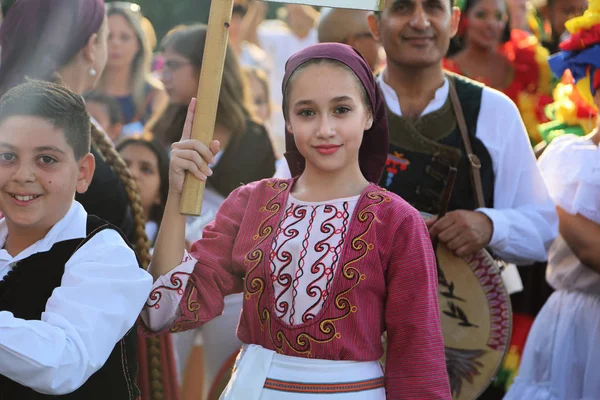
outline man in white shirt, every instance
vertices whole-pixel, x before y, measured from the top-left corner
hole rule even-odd
[[[383,45],[387,55],[387,66],[378,79],[388,107],[388,120],[390,127],[390,150],[387,167],[381,185],[399,194],[422,211],[437,214],[440,210],[440,200],[451,165],[458,168],[456,183],[448,205],[449,212],[441,219],[433,218],[427,221],[431,234],[459,256],[469,255],[485,247],[504,260],[518,264],[528,264],[546,259],[549,246],[557,235],[558,222],[553,203],[544,184],[528,141],[526,132],[516,106],[502,93],[457,76],[449,79],[442,67],[442,59],[447,51],[451,37],[456,33],[460,12],[449,0],[387,0],[383,12],[369,16],[369,22],[374,35]],[[465,117],[474,152],[481,161],[481,173],[485,203],[483,207],[477,206],[469,173],[471,166],[465,155],[463,144],[449,95],[450,83],[455,86]]]
[[[390,129],[390,150],[381,186],[400,195],[419,210],[435,215],[426,221],[433,239],[439,240],[458,256],[467,256],[485,248],[509,263],[527,265],[546,260],[549,247],[558,234],[558,220],[555,209],[539,170],[517,107],[504,94],[457,75],[446,75],[441,64],[452,37],[456,33],[460,16],[458,8],[452,6],[452,0],[386,0],[383,12],[368,16],[373,35],[381,41],[387,56],[386,68],[378,78],[388,109],[388,121]],[[482,195],[476,196],[471,176],[472,160],[468,160],[450,93],[455,90],[464,115],[467,135],[480,164]],[[523,289],[516,267],[512,265],[502,274],[509,293]],[[509,383],[498,380],[499,387],[492,387],[479,398],[484,399],[498,399],[502,397],[502,386]],[[457,168],[456,180],[449,200],[444,196],[452,168]],[[440,212],[445,201],[449,212],[439,219],[434,216]]]

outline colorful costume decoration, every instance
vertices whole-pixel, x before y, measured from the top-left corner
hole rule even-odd
[[[562,76],[568,68],[579,92],[588,103],[595,108],[593,97],[596,89],[600,84],[600,50],[600,2],[596,0],[591,0],[587,11],[582,16],[571,19],[565,25],[572,37],[561,43],[560,47],[562,51],[549,59],[550,68],[556,76]]]
[[[593,96],[595,90],[600,84],[600,72],[598,68],[600,64],[600,4],[596,1],[592,1],[584,15],[567,21],[566,27],[571,36],[560,44],[561,52],[550,57],[549,62],[550,67],[557,78],[563,78],[554,91],[554,103],[548,106],[546,113],[551,122],[541,124],[538,128],[540,134],[546,143],[550,143],[555,137],[565,134],[585,135],[595,127],[595,121],[598,111],[594,103]]]
[[[576,86],[570,71],[566,71],[561,82],[556,87],[553,92],[554,102],[546,107],[546,114],[550,121],[539,126],[538,129],[543,140],[548,144],[556,137],[566,134],[573,134],[579,136],[584,136],[594,128],[597,115],[597,111],[594,105],[590,104],[579,92]]]
[[[515,71],[503,88],[497,88],[513,100],[519,109],[532,143],[535,144],[541,141],[537,128],[539,124],[548,121],[544,113],[544,107],[552,102],[551,91],[551,72],[547,65],[548,51],[540,45],[536,37],[524,31],[518,30],[511,30],[510,40],[498,47],[498,52],[511,62]],[[485,78],[471,75],[464,71],[451,59],[444,59],[444,69],[466,76],[488,85]]]

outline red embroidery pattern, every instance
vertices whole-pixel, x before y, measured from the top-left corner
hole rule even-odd
[[[292,261],[292,256],[290,252],[284,251],[277,252],[277,241],[273,240],[272,247],[269,258],[270,271],[271,280],[282,288],[281,293],[275,297],[275,310],[278,315],[286,315],[289,308],[289,303],[281,300],[281,297],[289,290],[292,280],[290,275],[284,272]],[[300,223],[305,218],[306,209],[296,208],[289,206],[284,217],[276,232],[276,237],[284,239],[281,244],[282,247],[298,236],[299,232],[294,226]],[[284,229],[283,221],[293,215],[297,220]]]
[[[274,332],[271,322],[270,302],[264,301],[263,297],[265,286],[265,282],[256,271],[265,256],[260,246],[267,240],[274,230],[269,223],[282,207],[274,200],[289,186],[285,181],[276,181],[266,184],[276,192],[266,205],[259,210],[270,213],[259,227],[258,232],[253,238],[256,242],[254,248],[246,255],[245,262],[247,269],[245,283],[246,293],[245,298],[248,302],[254,296],[258,296],[256,303],[256,311],[262,330],[267,329],[274,349],[283,354],[285,345],[294,352],[308,357],[312,355],[312,344],[323,344],[342,337],[336,328],[336,322],[344,319],[357,311],[357,306],[352,304],[348,298],[348,294],[356,288],[365,277],[358,269],[358,264],[375,246],[371,243],[367,243],[364,238],[372,228],[374,222],[379,221],[372,210],[384,202],[390,201],[384,190],[366,193],[366,197],[372,201],[361,210],[355,210],[356,222],[364,225],[364,230],[349,243],[352,251],[356,254],[354,258],[345,263],[341,269],[340,279],[345,279],[344,290],[336,294],[332,304],[337,313],[334,317],[322,320],[318,326],[320,334],[316,337],[304,332],[299,333],[291,340],[287,338],[283,330],[279,329]]]
[[[152,290],[144,307],[159,309],[160,305],[159,303],[163,295],[162,290],[176,291],[180,295],[184,295],[184,287],[183,282],[180,276],[186,276],[188,277],[192,274],[183,272],[176,272],[171,275],[170,280],[169,280],[172,286],[163,285],[159,286]]]
[[[306,323],[314,319],[328,297],[342,249],[349,223],[349,202],[343,202],[340,209],[334,205],[328,204],[314,205],[290,204],[276,232],[270,255],[270,270],[275,299],[275,310],[277,317],[292,325],[299,323]],[[297,225],[304,222],[303,226],[306,231],[304,238],[299,240]],[[297,315],[302,315],[299,322]]]
[[[490,274],[491,266],[488,259],[476,253],[466,259],[473,271],[480,281],[485,292],[491,312],[491,323],[490,336],[488,340],[488,346],[496,351],[504,351],[510,339],[511,321],[508,315],[506,293],[504,288],[504,284],[500,275],[494,275]]]

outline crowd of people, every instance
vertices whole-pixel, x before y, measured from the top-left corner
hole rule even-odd
[[[306,399],[312,397],[350,399],[464,399],[485,366],[493,376],[471,398],[521,400],[600,400],[600,380],[596,375],[600,306],[600,138],[597,117],[600,100],[600,0],[547,0],[546,4],[515,0],[385,0],[379,12],[280,4],[276,19],[266,19],[270,7],[261,0],[234,0],[212,143],[202,143],[191,136],[208,29],[205,24],[177,25],[160,39],[138,3],[97,0],[17,0],[3,13],[0,31],[0,398],[223,400]],[[467,302],[447,280],[443,252],[470,264],[488,254],[508,300],[503,313],[508,340],[500,346],[503,362],[494,366],[483,350],[450,348],[445,318],[451,313],[467,327],[478,327],[453,300]],[[207,182],[200,217],[179,214],[185,174]],[[461,287],[462,292],[490,289]]]

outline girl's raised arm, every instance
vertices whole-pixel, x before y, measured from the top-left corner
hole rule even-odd
[[[192,99],[189,106],[184,127],[180,141],[172,145],[169,175],[169,193],[162,221],[155,245],[151,264],[149,270],[155,281],[162,275],[166,275],[175,267],[180,265],[184,256],[185,242],[185,227],[186,217],[178,213],[186,170],[192,172],[198,179],[205,180],[213,173],[208,165],[219,151],[219,141],[212,141],[210,149],[198,140],[191,139],[192,123],[195,113],[196,99]]]

